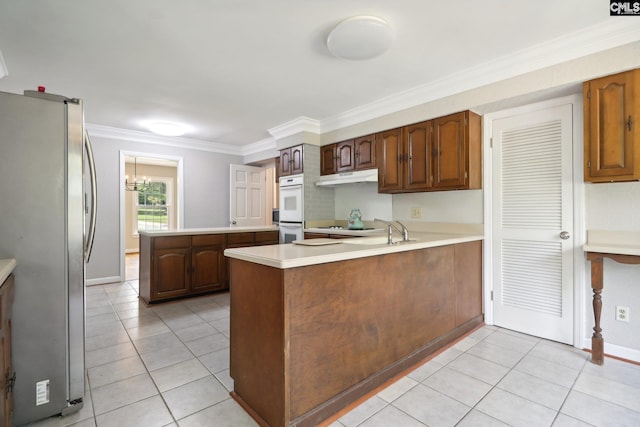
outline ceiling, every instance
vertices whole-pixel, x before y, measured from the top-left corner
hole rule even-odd
[[[428,0],[135,0],[25,0],[0,2],[0,49],[9,74],[0,80],[0,90],[17,93],[43,85],[50,92],[84,99],[86,123],[121,129],[146,132],[141,122],[152,119],[182,122],[191,127],[184,138],[215,144],[242,146],[272,139],[273,129],[302,117],[326,123],[363,106],[382,103],[421,87],[446,87],[453,75],[459,81],[480,69],[497,79],[505,73],[487,73],[491,69],[510,69],[517,74],[567,59],[559,45],[570,55],[585,54],[635,40],[607,38],[608,44],[583,42],[596,35],[634,24],[634,17],[610,17],[605,2],[598,0],[456,0],[447,2]],[[385,18],[393,29],[393,47],[380,57],[364,61],[352,61],[331,57],[324,43],[329,31],[342,20],[361,13]],[[526,52],[535,52],[546,61],[505,62],[505,58],[527,58]]]

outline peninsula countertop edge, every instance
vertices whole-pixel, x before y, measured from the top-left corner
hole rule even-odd
[[[284,244],[226,249],[224,253],[227,257],[281,269],[286,269],[375,256],[442,246],[481,240],[485,239],[482,234],[464,234],[421,232],[410,232],[410,238],[416,240],[389,245],[385,243],[368,245],[349,243],[349,239],[330,245],[308,246],[293,244]],[[366,237],[360,237],[359,239],[366,239]]]

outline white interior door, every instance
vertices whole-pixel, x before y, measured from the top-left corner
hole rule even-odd
[[[573,343],[573,244],[571,234],[573,227],[572,104],[567,104],[498,119],[492,122],[493,206],[493,308],[495,325],[537,336],[570,344]]]
[[[265,206],[267,200],[266,195],[266,173],[264,168],[241,165],[231,165],[230,180],[230,220],[232,225],[245,226],[259,226],[268,224]]]

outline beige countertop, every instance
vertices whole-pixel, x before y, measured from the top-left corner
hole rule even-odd
[[[275,231],[279,230],[277,226],[271,225],[267,226],[248,226],[244,227],[236,226],[223,227],[205,228],[176,229],[172,230],[144,231],[140,231],[139,234],[154,237],[177,236],[186,235],[209,234],[222,234],[246,232]]]
[[[615,254],[640,256],[640,232],[636,231],[622,231],[600,230],[587,230],[587,242],[583,247],[584,252],[594,252]]]
[[[8,258],[10,259],[0,259],[0,284],[1,286],[4,282],[13,271],[16,265],[16,260],[12,258]]]
[[[304,232],[324,234],[331,234],[349,236],[368,236],[382,234],[386,234],[386,230],[383,228],[379,228],[356,230],[352,230],[347,228],[339,229],[328,228],[318,227],[310,227],[303,230]]]
[[[332,242],[326,242],[331,244],[315,246],[307,246],[295,244],[285,244],[240,248],[226,249],[224,253],[229,257],[282,269],[355,259],[426,248],[480,240],[484,238],[482,234],[469,233],[465,234],[422,232],[410,232],[409,236],[412,241],[389,245],[385,241],[386,235],[379,235],[368,237],[356,237],[352,239],[343,239]],[[394,240],[399,239],[395,235]]]

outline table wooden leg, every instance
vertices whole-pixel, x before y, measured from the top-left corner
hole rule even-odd
[[[602,304],[601,294],[603,287],[603,258],[591,259],[591,284],[593,291],[593,307],[595,323],[594,330],[592,337],[592,357],[591,361],[596,364],[602,365],[604,361],[604,341],[601,333],[602,329],[600,325],[601,318]]]

